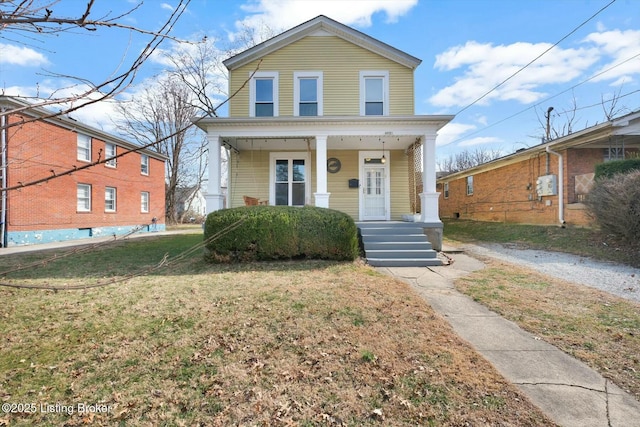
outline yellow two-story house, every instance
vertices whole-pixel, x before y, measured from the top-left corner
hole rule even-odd
[[[344,211],[358,221],[398,221],[412,213],[409,194],[409,148],[421,145],[422,159],[415,171],[422,174],[421,213],[414,219],[428,226],[442,227],[438,212],[438,195],[436,191],[435,152],[437,131],[454,118],[449,115],[414,115],[414,71],[421,61],[414,57],[325,16],[319,16],[223,61],[229,72],[229,117],[200,118],[196,124],[207,132],[209,144],[209,183],[206,197],[208,213],[225,207],[235,207],[244,205],[248,197],[261,200],[266,204],[295,206],[312,205]],[[226,197],[221,190],[221,146],[229,149],[228,188]]]

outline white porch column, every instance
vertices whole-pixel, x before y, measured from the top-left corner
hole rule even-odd
[[[430,223],[441,223],[439,216],[439,208],[438,201],[440,193],[436,192],[436,161],[435,156],[436,138],[436,134],[424,134],[422,148],[422,173],[423,191],[420,195],[421,201],[421,222]]]
[[[316,136],[316,192],[314,193],[315,205],[317,207],[329,208],[329,201],[330,193],[327,192],[327,136]]]
[[[220,137],[219,135],[207,134],[209,159],[208,184],[207,193],[205,196],[206,201],[207,213],[219,210],[223,208],[224,196],[221,190],[221,150]]]

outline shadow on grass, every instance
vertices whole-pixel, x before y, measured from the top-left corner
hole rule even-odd
[[[0,257],[0,277],[4,279],[17,280],[34,279],[73,279],[92,278],[105,279],[141,273],[151,276],[175,276],[201,274],[213,274],[229,272],[272,271],[302,271],[328,268],[345,262],[306,259],[227,264],[213,264],[204,260],[204,248],[195,248],[202,243],[202,234],[185,234],[168,236],[153,236],[105,243],[94,247],[87,245],[55,250],[51,249]],[[13,272],[18,266],[23,268]],[[160,266],[164,259],[166,264]]]

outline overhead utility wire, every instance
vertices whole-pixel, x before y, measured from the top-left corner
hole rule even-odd
[[[468,105],[463,108],[455,114],[456,116],[460,114],[484,98],[521,72],[529,66],[535,62],[570,36],[583,26],[590,21],[607,8],[613,4],[617,0],[613,0],[603,7],[594,14],[589,18],[583,22],[569,33],[524,66],[507,78],[495,86],[487,92],[478,98]]]
[[[451,142],[451,145],[484,131],[513,118],[542,104],[546,103],[550,100],[570,91],[581,85],[622,65],[636,58],[640,57],[640,53],[635,55],[604,70],[576,84],[565,90],[548,97],[535,104],[530,106],[496,122],[475,131],[469,134],[465,134],[465,136]],[[639,91],[637,90],[617,97],[618,98],[623,98]],[[596,104],[589,106],[579,108],[582,109],[589,108],[600,104]]]

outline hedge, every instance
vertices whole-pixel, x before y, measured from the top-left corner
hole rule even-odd
[[[628,173],[635,170],[640,170],[640,158],[633,158],[631,159],[610,161],[596,165],[595,172],[595,179],[597,180],[603,178],[610,178],[617,174]]]
[[[237,262],[303,258],[337,260],[354,260],[359,254],[357,235],[357,228],[352,218],[346,214],[335,210],[313,207],[261,206],[244,206],[236,208],[220,210],[209,214],[205,222],[204,239],[206,240],[241,220],[240,225],[233,230],[220,236],[206,245],[205,258],[212,262]]]

